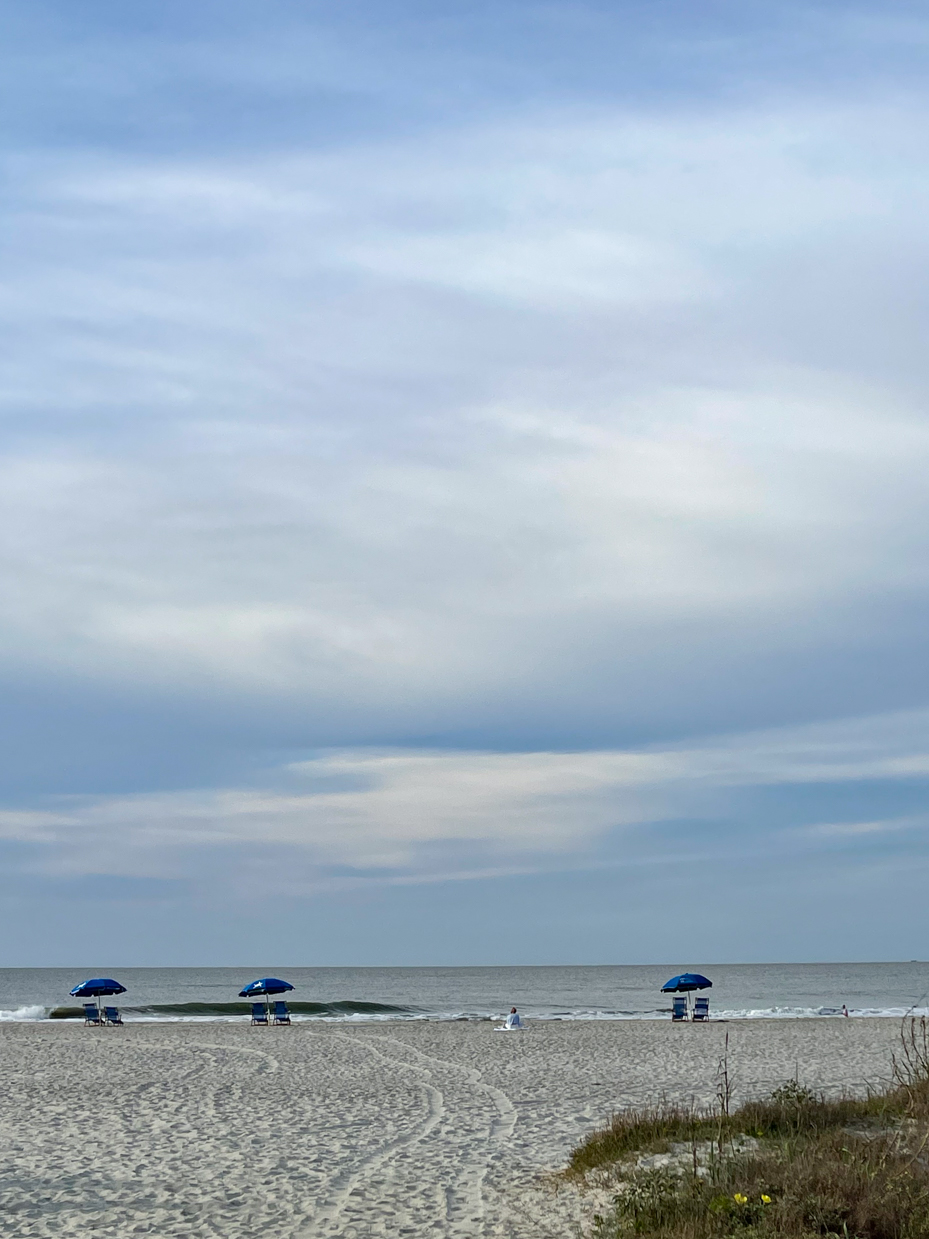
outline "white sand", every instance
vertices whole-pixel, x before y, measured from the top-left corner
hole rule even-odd
[[[567,1238],[596,1203],[571,1188],[553,1192],[544,1174],[563,1165],[571,1148],[617,1107],[654,1097],[711,1101],[725,1032],[730,1033],[730,1067],[740,1094],[765,1091],[797,1072],[801,1081],[827,1089],[858,1088],[887,1076],[898,1029],[896,1021],[841,1019],[674,1026],[668,1022],[536,1023],[525,1033],[499,1034],[488,1024],[297,1025],[275,1030],[228,1024],[135,1024],[100,1030],[62,1023],[0,1025],[3,1101],[0,1111],[0,1224],[5,1237],[66,1235],[255,1237],[502,1236],[520,1239]]]

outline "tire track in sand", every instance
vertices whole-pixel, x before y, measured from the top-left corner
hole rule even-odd
[[[379,1035],[375,1039],[381,1042],[390,1042],[433,1066],[457,1072],[465,1076],[474,1091],[484,1093],[490,1097],[497,1111],[497,1118],[490,1120],[488,1139],[495,1142],[505,1141],[511,1136],[518,1120],[518,1111],[507,1094],[502,1089],[484,1082],[480,1070],[455,1061],[442,1059],[425,1053],[399,1038]],[[483,1185],[489,1168],[489,1158],[475,1159],[472,1155],[459,1172],[454,1185],[445,1188],[445,1205],[446,1219],[453,1228],[460,1229],[470,1222],[479,1223],[484,1215]],[[393,1059],[398,1064],[404,1060]]]
[[[280,1063],[269,1052],[253,1047],[244,1047],[227,1044],[204,1042],[200,1042],[193,1042],[183,1048],[189,1052],[199,1049],[210,1050],[218,1050],[224,1053],[238,1053],[255,1055],[267,1060],[269,1072],[279,1071]],[[177,1047],[169,1043],[150,1041],[146,1043],[146,1048],[164,1049],[176,1054]],[[209,1055],[214,1061],[216,1057]]]
[[[404,1149],[416,1144],[429,1135],[445,1115],[444,1097],[440,1089],[424,1079],[420,1085],[427,1098],[426,1118],[411,1131],[390,1141],[357,1163],[354,1169],[336,1176],[329,1185],[329,1196],[322,1208],[314,1212],[307,1227],[299,1233],[313,1236],[336,1233],[340,1217],[354,1192],[373,1176],[388,1160]],[[431,1071],[416,1064],[405,1063],[372,1047],[368,1041],[336,1033],[331,1039],[337,1038],[349,1042],[355,1049],[360,1048],[384,1062],[431,1077]],[[310,1033],[316,1038],[322,1035]]]
[[[417,1057],[437,1066],[460,1072],[468,1077],[470,1083],[479,1091],[487,1093],[493,1100],[500,1117],[492,1122],[491,1139],[506,1139],[512,1134],[518,1120],[518,1112],[512,1101],[505,1091],[483,1081],[483,1074],[478,1070],[455,1061],[442,1059],[426,1054],[400,1038],[378,1035],[370,1039],[395,1044]]]

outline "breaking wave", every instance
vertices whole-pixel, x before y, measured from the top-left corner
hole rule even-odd
[[[249,1017],[252,1003],[242,1001],[227,1003],[172,1003],[135,1006],[118,1004],[124,1018],[175,1020],[219,1020]],[[422,1017],[425,1013],[414,1008],[369,1002],[347,1001],[320,1003],[287,1001],[291,1015],[317,1019],[384,1018]],[[83,1007],[56,1007],[47,1013],[49,1019],[82,1019],[84,1014]],[[29,1008],[40,1014],[28,1018],[45,1018],[46,1008]]]
[[[46,1016],[47,1008],[40,1006],[23,1006],[13,1010],[0,1010],[0,1022],[30,1022],[42,1019]]]

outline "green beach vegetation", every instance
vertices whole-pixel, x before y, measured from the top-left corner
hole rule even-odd
[[[717,1105],[702,1111],[665,1104],[618,1113],[606,1129],[593,1133],[573,1154],[565,1176],[614,1186],[611,1209],[595,1218],[594,1233],[600,1239],[637,1235],[658,1239],[807,1239],[819,1235],[848,1239],[929,1239],[929,1029],[925,1019],[905,1022],[887,1086],[861,1097],[828,1098],[791,1079],[764,1098],[731,1107],[728,1043],[717,1074]]]

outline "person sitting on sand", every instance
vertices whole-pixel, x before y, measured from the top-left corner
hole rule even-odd
[[[522,1027],[521,1019],[514,1005],[506,1018],[505,1025],[506,1028],[518,1028]]]

